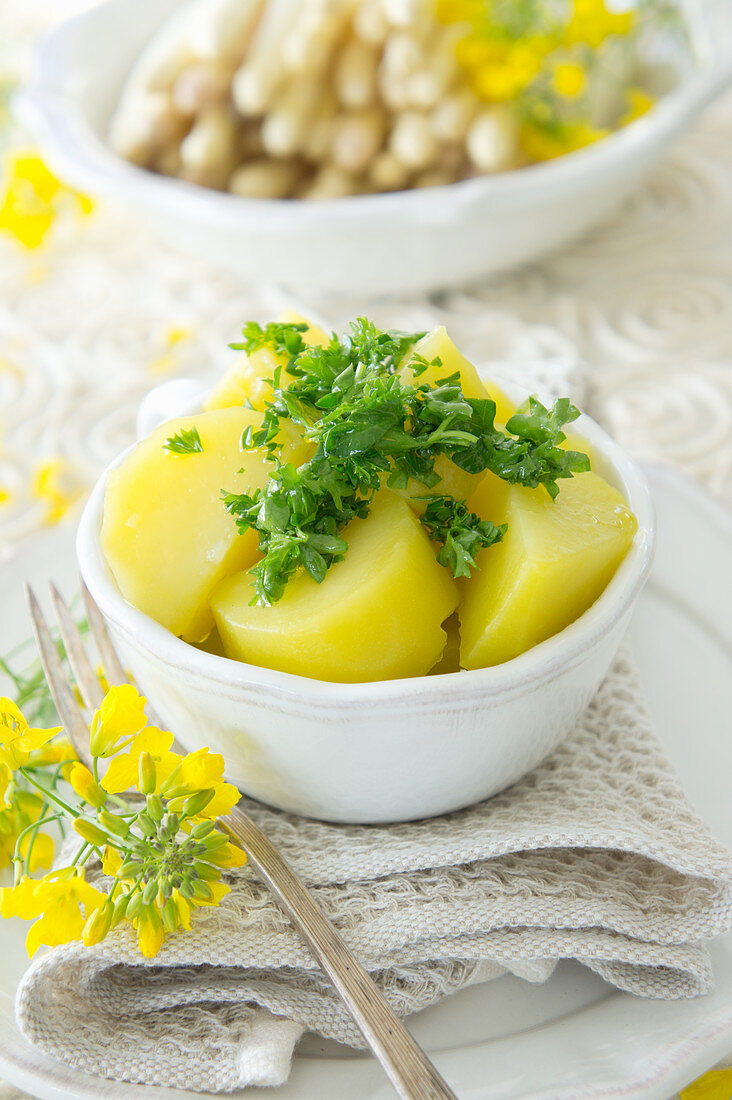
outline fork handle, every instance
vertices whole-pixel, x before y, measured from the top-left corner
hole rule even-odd
[[[220,824],[246,851],[250,861],[278,900],[282,908],[305,940],[333,985],[375,1056],[381,1064],[397,1093],[404,1100],[458,1100],[425,1053],[392,1010],[369,975],[358,962],[287,863],[261,830],[247,814],[235,806],[229,817],[220,819]]]

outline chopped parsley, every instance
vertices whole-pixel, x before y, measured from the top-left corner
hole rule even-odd
[[[203,446],[197,429],[194,425],[191,429],[183,429],[178,433],[167,439],[163,445],[163,449],[170,454],[183,455],[203,452]]]
[[[588,456],[558,447],[565,438],[562,428],[580,414],[568,399],[559,399],[549,410],[533,396],[501,430],[493,424],[497,408],[491,399],[465,398],[457,372],[428,383],[418,380],[428,364],[418,358],[412,381],[396,373],[406,354],[423,334],[380,330],[367,319],[358,318],[344,336],[333,335],[325,347],[305,345],[300,324],[246,325],[239,347],[250,352],[266,345],[284,359],[271,380],[272,390],[259,427],[245,430],[242,446],[266,448],[275,465],[266,486],[250,494],[222,492],[223,502],[241,530],[256,529],[263,558],[252,569],[255,593],[252,603],[271,604],[280,599],[288,581],[301,567],[320,583],[331,565],[343,558],[348,546],[339,533],[351,519],[367,517],[373,497],[383,483],[401,491],[412,486],[416,497],[441,481],[433,466],[441,454],[469,473],[492,472],[504,480],[535,488],[543,485],[553,500],[559,491],[558,480],[589,469]],[[437,559],[457,576],[468,576],[478,550],[501,539],[505,530],[469,513],[465,502],[442,496],[431,499],[422,521],[431,538],[442,545]],[[283,419],[296,424],[315,447],[313,458],[298,468],[281,461],[278,434]]]

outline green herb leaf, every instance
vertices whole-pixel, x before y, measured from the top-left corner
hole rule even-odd
[[[471,569],[475,567],[475,555],[482,549],[501,541],[507,529],[507,525],[495,526],[492,522],[482,519],[476,514],[469,511],[466,502],[458,501],[451,497],[438,495],[428,498],[429,502],[420,519],[431,540],[443,543],[437,555],[437,561],[450,570],[455,578],[470,576]]]
[[[203,452],[203,446],[197,429],[195,426],[190,429],[183,429],[178,433],[167,439],[163,445],[163,449],[170,454],[183,455]]]

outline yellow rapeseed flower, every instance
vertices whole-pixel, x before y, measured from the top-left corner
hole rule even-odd
[[[147,958],[151,958],[157,955],[165,939],[165,933],[161,917],[155,905],[144,906],[139,916],[134,919],[133,924],[137,932],[138,946],[142,954]]]
[[[107,896],[86,882],[82,873],[75,868],[66,868],[48,873],[38,881],[25,877],[15,886],[1,890],[0,913],[5,918],[15,916],[25,920],[34,920],[26,938],[26,946],[29,956],[33,956],[41,945],[54,946],[80,939],[85,923],[91,912],[105,903]]]
[[[67,780],[77,795],[87,803],[96,808],[104,807],[106,800],[106,795],[94,778],[90,770],[83,764],[77,761],[72,766],[69,772]]]
[[[55,727],[47,730],[29,727],[22,713],[13,701],[6,697],[0,697],[0,764],[4,764],[7,769],[14,771],[28,763],[29,757],[33,751],[42,747],[60,731],[62,727]]]
[[[105,757],[112,755],[122,743],[138,734],[147,724],[144,708],[147,700],[138,693],[135,687],[130,684],[114,685],[107,693],[92,721],[90,744],[92,756]]]
[[[137,734],[131,744],[129,752],[115,756],[111,761],[106,773],[101,782],[102,787],[111,794],[121,793],[139,785],[139,761],[142,753],[147,752],[155,763],[157,789],[180,764],[183,758],[170,750],[174,739],[173,733],[162,731],[156,727],[147,727]]]
[[[71,207],[77,214],[89,214],[93,206],[91,200],[63,185],[49,169],[38,154],[32,151],[23,150],[11,153],[6,159],[4,170],[4,189],[0,197],[0,228],[12,234],[20,244],[29,249],[37,248],[44,240],[63,209]]]
[[[44,523],[49,526],[57,524],[68,512],[84,491],[83,485],[75,468],[70,461],[61,455],[39,461],[33,472],[30,489],[33,497],[45,505]]]
[[[555,66],[552,76],[552,83],[556,91],[563,97],[573,99],[579,97],[585,90],[587,83],[586,72],[582,66],[574,62],[560,62]]]
[[[572,16],[566,29],[565,38],[568,44],[582,43],[594,48],[598,47],[611,35],[625,36],[634,27],[635,17],[632,11],[610,11],[604,0],[574,0]]]

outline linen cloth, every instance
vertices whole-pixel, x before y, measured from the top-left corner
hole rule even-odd
[[[631,661],[621,654],[575,731],[546,762],[510,789],[474,807],[432,820],[388,826],[333,825],[300,818],[247,801],[246,807],[288,859],[401,1017],[432,1004],[450,993],[509,971],[533,983],[547,980],[558,959],[575,959],[619,988],[643,996],[668,999],[701,995],[714,984],[705,941],[732,927],[732,859],[692,810],[651,726]],[[199,910],[192,933],[170,936],[156,960],[143,960],[129,928],[120,928],[95,949],[70,943],[35,960],[20,985],[16,1004],[19,1024],[27,1038],[48,1053],[84,1071],[111,1078],[216,1092],[252,1085],[276,1085],[287,1079],[293,1047],[305,1029],[356,1047],[364,1042],[309,952],[253,873],[245,868],[231,876],[233,890],[218,909]]]

